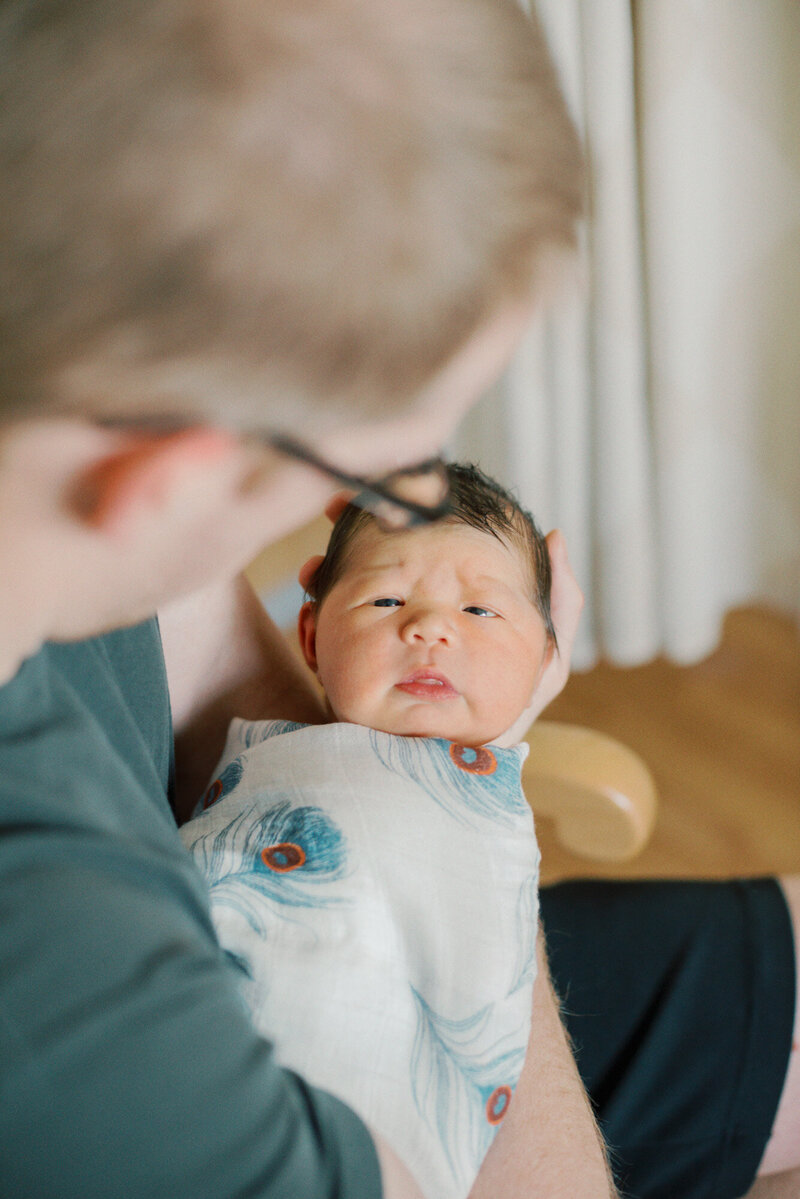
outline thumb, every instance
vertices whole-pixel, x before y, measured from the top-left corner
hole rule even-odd
[[[343,490],[335,493],[328,502],[325,508],[325,514],[332,523],[336,521],[344,509],[357,493],[355,491]]]
[[[298,581],[305,591],[308,592],[313,582],[314,577],[324,559],[323,555],[317,554],[311,556],[300,568],[298,575]]]

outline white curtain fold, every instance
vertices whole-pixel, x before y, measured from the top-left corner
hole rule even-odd
[[[790,0],[541,0],[538,4],[570,105],[585,142],[590,176],[584,256],[587,282],[532,329],[493,398],[466,423],[457,448],[515,486],[543,525],[562,527],[588,602],[575,662],[585,668],[601,655],[621,664],[639,663],[662,651],[678,661],[692,661],[713,649],[726,608],[754,597],[800,607],[800,72],[800,6]]]

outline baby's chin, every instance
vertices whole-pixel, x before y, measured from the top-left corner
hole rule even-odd
[[[502,740],[495,728],[483,729],[466,725],[461,722],[448,721],[436,713],[428,714],[409,714],[401,718],[395,719],[358,720],[349,722],[362,724],[368,727],[397,736],[414,737],[428,737],[442,739],[467,747],[477,747],[493,743],[502,744]]]

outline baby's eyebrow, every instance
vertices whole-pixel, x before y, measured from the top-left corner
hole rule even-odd
[[[516,589],[497,576],[487,575],[478,575],[466,580],[468,584],[481,587],[485,586],[494,588],[498,588],[510,594],[516,594]]]
[[[395,569],[402,569],[405,564],[404,560],[395,560],[390,562],[374,564],[369,566],[357,567],[352,573],[356,576],[365,576],[380,573]]]
[[[467,585],[474,587],[478,593],[477,598],[481,599],[481,588],[486,588],[486,598],[490,599],[497,595],[501,602],[516,605],[520,603],[521,595],[526,605],[532,604],[535,608],[535,601],[528,588],[512,586],[497,576],[491,576],[481,575],[470,581]]]

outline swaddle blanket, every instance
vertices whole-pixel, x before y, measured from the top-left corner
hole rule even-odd
[[[218,774],[182,835],[209,882],[213,917],[222,944],[243,967],[245,995],[259,1030],[274,1043],[279,1062],[347,1102],[404,1159],[428,1199],[464,1199],[495,1133],[506,1114],[522,1067],[529,1032],[538,908],[538,853],[531,814],[519,781],[527,746],[466,748],[441,739],[399,737],[350,724],[307,726],[284,721],[236,722],[232,723]]]

